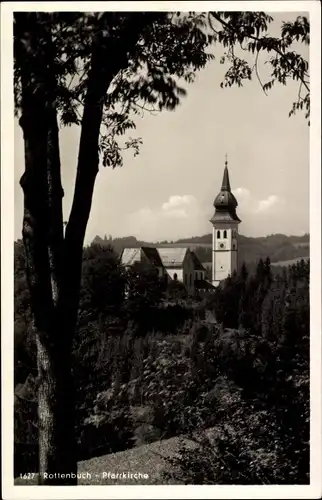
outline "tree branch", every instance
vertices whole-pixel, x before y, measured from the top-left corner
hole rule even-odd
[[[267,93],[264,88],[263,84],[260,78],[258,70],[258,59],[260,50],[257,50],[256,58],[255,59],[255,63],[253,67],[253,70],[255,67],[255,72],[258,80],[263,91],[266,96],[267,94]]]
[[[235,34],[236,34],[236,30],[232,27],[217,14],[214,12],[210,12],[212,13],[208,13],[211,15],[231,32]],[[278,47],[274,46],[273,45],[272,50],[273,50],[282,57],[285,62],[286,62],[288,66],[290,71],[293,71],[292,65],[289,62],[286,56]],[[254,40],[255,41],[260,41],[263,39],[262,38],[252,35],[248,34],[247,37]],[[304,78],[299,75],[299,78],[308,91],[310,91],[310,90],[304,79]],[[212,27],[211,22],[210,25]],[[214,31],[217,33],[219,32]]]

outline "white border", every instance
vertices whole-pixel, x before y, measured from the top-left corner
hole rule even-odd
[[[2,406],[3,410],[2,429],[2,473],[3,495],[4,500],[31,498],[36,499],[62,499],[148,498],[295,498],[320,498],[322,493],[321,480],[321,274],[321,100],[321,10],[320,1],[283,1],[183,2],[172,1],[136,2],[10,2],[1,4],[1,215],[1,255],[2,381]],[[311,385],[311,483],[307,486],[126,486],[86,486],[64,487],[14,486],[13,481],[13,294],[14,188],[14,152],[13,83],[13,62],[12,25],[13,11],[60,11],[149,10],[177,10],[184,11],[195,10],[199,11],[216,10],[259,10],[269,12],[304,11],[309,12],[311,25],[310,61],[311,81],[310,176],[311,308]]]

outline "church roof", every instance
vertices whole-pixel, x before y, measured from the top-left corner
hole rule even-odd
[[[154,247],[142,247],[142,250],[150,262],[154,265],[158,267],[163,267],[163,265],[159,254],[157,249]]]
[[[226,191],[231,192],[230,181],[229,179],[228,164],[226,160],[225,165],[225,166],[223,178],[221,189],[221,191]]]
[[[241,222],[235,211],[227,212],[229,211],[221,211],[216,209],[215,213],[214,214],[210,220],[210,222],[225,222],[229,221],[234,222]]]
[[[215,288],[209,281],[205,280],[195,280],[195,285],[196,289],[201,290],[210,290]]]
[[[193,260],[194,265],[194,269],[197,271],[205,271],[205,269],[195,253],[196,252],[191,251],[191,255]]]
[[[162,248],[158,247],[157,250],[160,256],[162,263],[164,267],[182,267],[183,263],[184,260],[188,251],[188,248],[166,248],[162,247]]]
[[[122,252],[121,258],[120,260],[122,265],[127,266],[131,266],[136,262],[140,262],[141,260],[141,249],[139,248],[124,248]]]
[[[211,222],[228,221],[234,221],[241,222],[236,213],[236,209],[238,205],[237,201],[235,197],[231,191],[227,159],[225,165],[222,183],[221,189],[219,193],[216,197],[214,201],[214,206],[216,210],[214,215],[211,220]]]

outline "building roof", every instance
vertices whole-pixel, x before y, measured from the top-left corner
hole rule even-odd
[[[140,262],[141,260],[141,249],[139,248],[124,248],[121,255],[121,259],[120,260],[122,265],[129,266],[133,265],[136,262]]]
[[[222,183],[221,189],[219,193],[216,197],[214,202],[214,206],[216,209],[215,213],[210,222],[225,221],[230,221],[241,222],[236,213],[236,209],[238,205],[237,201],[235,197],[231,191],[228,168],[228,164],[226,159],[225,165]]]
[[[237,212],[220,211],[216,209],[215,213],[214,214],[210,220],[210,222],[241,222],[236,213]]]
[[[158,247],[157,250],[160,256],[162,263],[164,267],[182,267],[183,263],[184,260],[188,251],[188,248],[162,248]]]
[[[199,290],[211,290],[215,288],[209,281],[203,280],[195,280],[195,288]]]
[[[157,248],[151,247],[142,247],[142,250],[150,262],[157,267],[163,267],[163,264],[159,254]]]
[[[225,166],[223,178],[222,184],[221,191],[226,191],[231,192],[230,182],[229,178],[228,165],[227,159],[225,162]]]
[[[194,265],[194,269],[197,271],[205,271],[205,269],[195,253],[196,252],[191,251],[191,255],[193,260]]]

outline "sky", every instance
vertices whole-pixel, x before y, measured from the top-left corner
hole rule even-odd
[[[136,119],[137,128],[130,135],[144,140],[137,157],[128,151],[124,156],[124,167],[113,169],[101,167],[96,181],[91,214],[84,243],[90,243],[96,235],[118,237],[131,235],[147,241],[175,240],[179,238],[202,235],[211,232],[212,227],[209,221],[214,211],[213,202],[221,187],[225,158],[227,153],[231,187],[239,204],[237,212],[242,221],[239,228],[241,234],[254,237],[277,233],[302,235],[309,230],[309,128],[303,112],[289,118],[288,114],[298,94],[298,84],[292,82],[286,86],[277,85],[265,96],[256,78],[240,87],[221,89],[220,85],[227,67],[218,63],[225,50],[219,46],[214,49],[215,59],[199,72],[193,85],[186,84],[187,94],[174,112],[164,111],[154,116],[148,114]],[[60,149],[62,168],[62,178],[65,195],[63,204],[65,221],[67,220],[72,200],[77,161],[80,127],[60,129]],[[24,169],[24,153],[21,129],[15,121],[15,239],[21,237],[23,198],[19,182]],[[282,21],[289,21],[302,13],[273,13],[275,20],[270,34],[277,34]],[[259,62],[260,75],[263,82],[267,80],[267,69],[263,55]],[[301,48],[303,55],[308,59],[308,49]]]

